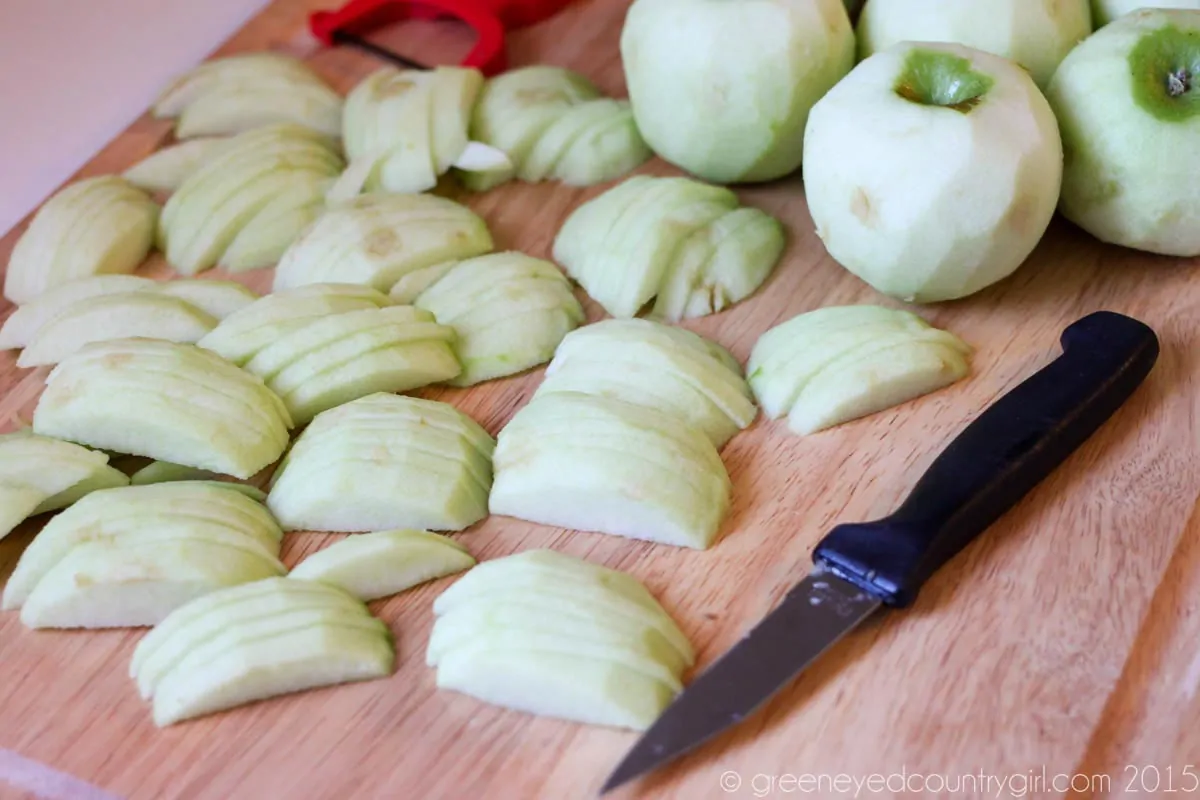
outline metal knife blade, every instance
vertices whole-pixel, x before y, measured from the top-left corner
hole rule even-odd
[[[1070,325],[1062,334],[1063,354],[1002,397],[965,428],[933,462],[900,508],[888,517],[870,523],[837,525],[814,549],[814,568],[757,627],[690,684],[641,738],[603,785],[602,794],[673,760],[744,719],[787,684],[826,649],[882,605],[901,607],[911,604],[924,581],[1015,504],[1106,421],[1147,377],[1158,357],[1159,345],[1155,333],[1140,321],[1112,312],[1096,312]]]
[[[883,601],[818,565],[809,575],[789,591],[782,602],[730,650],[690,684],[687,695],[706,698],[706,702],[675,702],[645,733],[642,740],[615,769],[602,789],[603,793],[693,749],[721,731],[736,724],[791,682],[806,666],[880,607]]]

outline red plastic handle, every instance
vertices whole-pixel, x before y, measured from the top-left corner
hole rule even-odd
[[[362,35],[375,28],[406,19],[435,19],[448,17],[461,20],[477,32],[477,43],[461,63],[465,66],[476,67],[489,76],[502,72],[507,66],[504,42],[506,30],[529,26],[550,17],[569,4],[572,0],[418,0],[353,0],[338,10],[316,12],[310,16],[310,28],[314,36],[328,46],[332,46],[334,31],[341,31]]]

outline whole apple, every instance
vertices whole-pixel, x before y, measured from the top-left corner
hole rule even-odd
[[[1200,10],[1200,0],[1092,0],[1092,10],[1095,27],[1098,28],[1130,12],[1145,8],[1189,9]]]
[[[1145,10],[1133,12],[1102,28],[1066,58],[1049,86],[1047,96],[1058,117],[1062,130],[1065,158],[1064,182],[1060,208],[1065,216],[1103,241],[1161,254],[1183,256],[1200,256],[1200,10]]]
[[[766,181],[786,175],[800,166],[805,125],[810,107],[850,70],[854,61],[854,33],[841,0],[636,0],[629,10],[621,36],[620,48],[635,120],[646,142],[663,158],[704,179],[721,183]]]
[[[898,45],[864,60],[814,107],[806,129],[804,154],[806,196],[818,234],[835,259],[881,292],[909,301],[930,302],[966,296],[1008,276],[1026,259],[1044,233],[1057,204],[1062,174],[1061,144],[1053,112],[1028,74],[1009,60],[960,45],[910,42]]]
[[[958,43],[1011,59],[1029,71],[1039,86],[1046,86],[1057,66],[1070,50],[1092,32],[1088,0],[902,0],[869,0],[862,12],[857,26],[860,54],[865,57],[903,41]]]

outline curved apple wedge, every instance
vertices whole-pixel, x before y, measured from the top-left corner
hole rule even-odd
[[[218,155],[231,139],[224,137],[198,137],[174,144],[152,153],[123,172],[121,176],[134,185],[146,191],[167,193],[175,191],[185,179],[211,158]]]
[[[217,319],[222,320],[234,313],[243,309],[260,298],[257,294],[242,284],[232,281],[220,280],[180,279],[155,284],[155,290],[161,294],[180,298],[195,307]]]
[[[274,291],[315,283],[338,282],[361,284],[386,292],[406,274],[451,260],[466,259],[492,250],[493,242],[484,220],[464,206],[443,198],[426,195],[369,194],[330,207],[281,257],[274,279]]]
[[[153,461],[135,472],[130,477],[130,483],[135,486],[182,481],[207,480],[216,480],[220,474],[211,471],[160,461]]]
[[[731,483],[713,443],[702,431],[657,410],[619,400],[573,392],[556,392],[538,398],[518,412],[500,434],[494,457],[495,479],[489,501],[490,512],[561,527],[599,532],[700,549],[710,546],[730,505]]]
[[[15,303],[25,304],[50,289],[90,276],[134,272],[153,247],[155,225],[159,215],[159,206],[144,192],[118,176],[107,175],[78,181],[61,190],[40,207],[27,228],[14,245],[5,273],[4,296]]]
[[[437,616],[427,652],[427,663],[437,666],[437,684],[508,708],[589,723],[642,729],[650,724],[682,686],[680,677],[693,658],[691,645],[646,589],[632,576],[552,551],[538,550],[490,561],[475,568],[437,599],[434,608]]]
[[[788,414],[790,429],[807,435],[906,402],[955,382],[968,374],[971,348],[954,335],[932,327],[922,319],[908,312],[869,306],[830,307],[800,315],[766,332],[755,345],[750,360],[749,383],[768,417],[775,418]]]
[[[89,628],[136,627],[156,624],[177,607],[216,589],[286,573],[278,560],[249,549],[197,538],[182,538],[136,543],[92,540],[76,546],[43,575],[21,607],[21,621],[30,628]]]
[[[722,347],[692,332],[644,320],[604,320],[566,335],[546,371],[546,376],[534,398],[567,391],[612,397],[663,412],[702,430],[718,448],[751,423],[758,413],[737,361]]]
[[[398,593],[423,583],[469,569],[475,565],[475,560],[461,545],[450,538],[425,531],[408,529],[352,535],[308,556],[291,570],[289,578],[321,582],[340,587],[364,602]]]
[[[257,378],[210,352],[191,345],[141,339],[123,339],[90,344],[68,357],[51,373],[34,414],[34,429],[37,433],[122,453],[140,455],[247,479],[277,459],[287,445],[292,422],[282,401]]]
[[[672,321],[716,312],[752,294],[769,276],[784,249],[784,231],[777,221],[757,209],[739,208],[737,196],[730,191],[685,178],[657,178],[637,176],[578,207],[562,226],[554,241],[554,257],[572,277],[614,317],[635,317],[647,303],[657,297],[656,314]]]
[[[144,700],[152,697],[162,679],[177,669],[187,670],[254,639],[276,635],[285,631],[327,623],[340,623],[348,627],[387,632],[378,620],[371,617],[362,603],[344,592],[318,584],[319,588],[288,578],[269,578],[211,593],[190,603],[168,617],[144,638],[135,652],[130,671]],[[204,601],[203,607],[192,607]]]
[[[478,424],[446,403],[386,394],[372,394],[318,415],[301,435],[274,477],[267,504],[288,530],[371,531],[411,528],[438,530],[462,530],[487,515],[487,494],[491,481],[490,456],[491,438]]]
[[[209,482],[181,482],[177,483],[109,489],[90,494],[50,521],[23,553],[5,587],[0,608],[11,609],[22,606],[47,574],[77,546],[94,541],[118,546],[124,541],[140,541],[150,548],[149,540],[186,539],[218,542],[226,546],[244,549],[272,560],[278,555],[282,531],[264,507],[238,490],[235,485]]]
[[[457,335],[454,348],[463,372],[449,382],[454,386],[470,386],[490,379],[518,373],[549,360],[563,337],[585,320],[584,312],[565,277],[552,263],[515,252],[505,252],[479,256],[450,266],[415,298],[415,305],[432,312],[440,323],[452,326]]]
[[[20,306],[6,319],[0,330],[0,349],[19,349],[25,347],[45,324],[74,304],[103,295],[141,290],[154,287],[156,283],[148,278],[130,275],[118,274],[114,275],[100,275],[71,281],[43,292],[31,301]]]
[[[5,491],[0,503],[0,539],[9,533],[13,528],[27,517],[66,507],[93,490],[127,484],[129,479],[108,464],[108,455],[72,443],[28,433],[0,435],[0,488]]]

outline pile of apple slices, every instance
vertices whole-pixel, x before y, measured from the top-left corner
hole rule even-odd
[[[532,182],[555,180],[571,185],[585,186],[620,177],[650,158],[652,154],[638,131],[628,101],[606,98],[585,76],[559,67],[536,66],[508,71],[487,81],[472,115],[471,132],[474,138],[507,154],[519,179]],[[471,188],[481,192],[511,177],[498,170],[468,175],[463,180]]]
[[[176,78],[161,92],[152,109],[154,117],[176,119],[175,136],[179,138],[233,134],[276,123],[297,124],[329,136],[338,136],[341,128],[343,99],[301,60],[283,54],[263,52],[221,58],[206,62]]]
[[[292,422],[283,402],[256,377],[211,352],[192,345],[145,339],[123,339],[89,344],[67,358],[50,373],[34,414],[33,429],[36,433],[115,452],[148,457],[246,479],[278,459],[287,446]]]
[[[641,583],[627,574],[549,550],[533,550],[479,564],[434,601],[436,619],[427,650],[427,663],[437,668],[437,687],[461,692],[484,701],[522,711],[586,723],[642,730],[650,725],[682,687],[681,676],[695,662],[692,647],[678,627]]]
[[[24,304],[52,288],[94,275],[134,272],[153,248],[155,227],[160,208],[149,195],[122,178],[110,175],[81,180],[62,189],[38,209],[27,229],[16,242],[7,265],[3,295],[15,303]]]
[[[409,276],[393,287],[391,298],[403,303],[420,281],[433,281],[410,301],[434,315],[439,323],[452,326],[456,334],[454,348],[463,371],[449,382],[456,386],[469,386],[494,378],[515,374],[550,360],[562,338],[586,320],[584,312],[564,275],[550,262],[512,251],[485,255],[457,262],[448,262]]]
[[[283,574],[286,570],[278,558],[282,531],[267,510],[241,487],[215,482],[178,482],[149,486],[130,486],[94,491],[51,520],[26,549],[6,585],[2,601],[3,609],[21,608],[21,622],[32,628],[98,628],[154,625],[184,603],[219,588]]]
[[[496,443],[480,425],[449,404],[390,394],[373,394],[319,414],[299,437],[273,477],[267,504],[286,530],[364,532],[406,528],[452,531],[463,529],[486,517],[492,477],[491,455]]]
[[[160,282],[132,275],[103,275],[67,283],[45,292],[13,313],[0,328],[0,349],[24,348],[17,362],[20,368],[58,363],[89,343],[118,339],[139,337],[189,343],[195,343],[216,327],[221,319],[253,302],[258,296],[240,284],[228,281],[183,280]]]
[[[725,348],[690,331],[647,320],[605,320],[569,333],[558,347],[534,398],[567,392],[613,397],[665,413],[703,431],[719,449],[737,432],[749,426],[758,413],[739,364]]]
[[[804,313],[765,332],[755,345],[748,364],[749,383],[767,417],[774,419],[787,414],[789,428],[799,434],[810,434],[903,403],[953,383],[969,374],[971,348],[951,333],[933,327],[911,312],[872,306],[828,307]]]
[[[306,557],[288,575],[292,579],[317,581],[340,587],[364,602],[396,594],[423,583],[469,569],[477,562],[461,544],[448,537],[422,530],[402,529],[351,535]]]
[[[495,478],[489,501],[490,512],[554,526],[610,534],[698,549],[707,548],[714,539],[731,503],[731,481],[714,444],[702,430],[661,411],[614,398],[571,391],[555,392],[540,396],[516,413],[499,435],[493,459]]]
[[[684,178],[634,176],[576,209],[563,225],[554,242],[554,257],[583,288],[614,317],[634,317],[654,298],[653,315],[671,322],[714,313],[749,296],[766,280],[780,256],[785,243],[783,229],[777,220],[756,208],[741,208],[733,191]]]
[[[383,622],[371,616],[364,604],[340,589],[319,583],[275,577],[213,592],[176,609],[138,643],[129,669],[143,698],[153,700],[153,721],[161,727],[257,700],[323,686],[387,677],[394,668],[395,648],[391,632]]]
[[[7,535],[26,518],[68,507],[93,491],[123,486],[130,482],[126,475],[109,465],[109,455],[74,444],[34,434],[27,430],[0,435],[0,540]]]
[[[466,259],[489,252],[494,248],[492,238],[483,219],[464,206],[443,198],[427,195],[376,194],[358,197],[330,208],[282,255],[275,273],[274,292],[309,284],[336,282],[366,285],[385,293],[408,275],[448,261]]]
[[[350,166],[331,191],[331,198],[341,200],[365,192],[420,193],[436,187],[439,177],[454,168],[468,172],[477,171],[508,176],[512,168],[504,152],[467,140],[470,115],[484,81],[480,71],[470,68],[441,66],[429,71],[386,68],[376,71],[357,85],[347,97],[342,122],[343,141]]]
[[[272,265],[300,233],[324,208],[326,190],[344,166],[334,140],[295,124],[277,124],[241,133],[186,178],[163,208],[159,221],[159,244],[170,264],[179,272],[189,276],[219,264],[233,272]]]
[[[462,371],[453,350],[454,328],[436,323],[433,313],[411,306],[390,306],[386,296],[366,287],[316,284],[266,297],[234,314],[201,341],[200,346],[218,353],[263,379],[267,387],[282,399],[295,425],[302,425],[321,412],[366,395],[381,392],[401,392],[453,378]],[[334,310],[341,300],[347,308]]]

